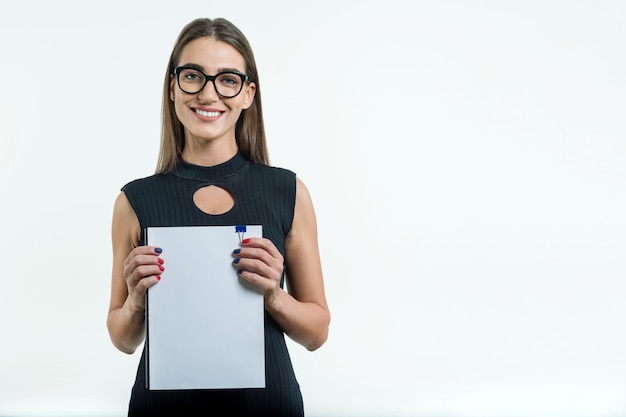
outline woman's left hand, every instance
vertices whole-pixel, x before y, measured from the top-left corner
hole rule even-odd
[[[284,258],[273,243],[269,239],[263,238],[247,238],[242,241],[241,247],[233,251],[234,260],[233,264],[242,278],[254,284],[259,287],[264,297],[265,304],[271,304],[274,299],[281,290],[280,285],[284,267]]]

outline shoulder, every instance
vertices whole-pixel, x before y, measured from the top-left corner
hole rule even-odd
[[[166,174],[154,174],[152,175],[135,179],[128,182],[120,189],[125,192],[129,190],[133,190],[161,181]]]
[[[274,176],[278,178],[295,178],[296,174],[291,170],[286,168],[275,166],[258,164],[256,163],[251,163],[249,168],[255,172],[262,173],[269,176]]]
[[[172,176],[168,174],[155,174],[146,177],[135,179],[125,184],[121,189],[131,207],[139,216],[152,204],[156,204],[156,201],[162,202],[167,200],[168,195],[166,191],[170,189],[167,185],[168,183],[167,178]]]
[[[139,234],[140,228],[138,218],[129,201],[125,192],[120,192],[117,197],[114,204],[112,227],[112,231],[114,242],[124,244],[131,243],[133,247],[137,246],[139,243]]]
[[[250,172],[250,178],[257,186],[262,187],[273,192],[278,192],[283,194],[286,196],[294,196],[296,189],[296,174],[292,171],[285,168],[267,165],[255,164],[254,163],[250,165],[249,174]]]

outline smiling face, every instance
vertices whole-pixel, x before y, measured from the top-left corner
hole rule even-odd
[[[246,82],[238,95],[231,98],[224,98],[217,94],[213,83],[209,81],[199,93],[193,94],[186,93],[180,89],[176,80],[176,76],[172,76],[170,83],[170,97],[174,104],[176,114],[185,129],[185,152],[197,145],[201,145],[209,143],[236,149],[235,126],[243,109],[247,109],[253,102],[255,91],[255,84]],[[203,37],[189,42],[183,49],[177,66],[186,66],[193,67],[208,75],[215,75],[224,71],[233,71],[245,74],[246,63],[241,54],[233,46],[210,37]]]

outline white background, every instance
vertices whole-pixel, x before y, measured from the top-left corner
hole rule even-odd
[[[152,174],[158,153],[161,85],[169,53],[182,26],[196,17],[227,17],[246,33],[257,56],[272,164],[294,170],[309,187],[315,203],[332,324],[329,342],[313,354],[290,342],[294,364],[303,392],[308,416],[533,417],[612,417],[626,415],[626,216],[626,3],[619,1],[317,1],[313,2],[263,1],[31,1],[1,2],[0,18],[0,416],[124,416],[139,354],[128,356],[112,347],[106,329],[111,264],[110,225],[113,201],[126,181]]]

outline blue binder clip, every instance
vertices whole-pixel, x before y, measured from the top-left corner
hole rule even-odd
[[[238,225],[236,226],[235,227],[235,231],[238,235],[240,244],[241,244],[244,237],[244,235],[246,231],[246,226],[244,225]]]

